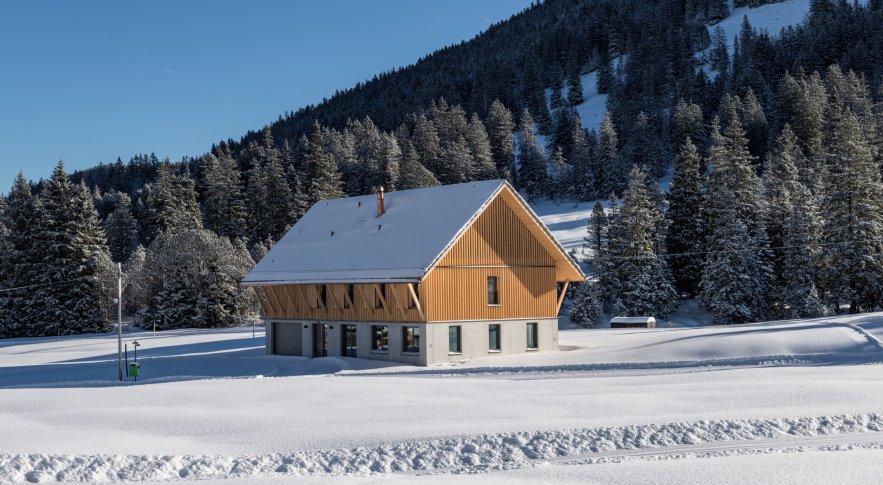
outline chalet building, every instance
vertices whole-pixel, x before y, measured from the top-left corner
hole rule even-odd
[[[243,284],[254,287],[260,297],[267,325],[266,352],[274,354],[308,356],[346,356],[427,365],[478,357],[558,349],[557,315],[568,283],[585,279],[579,268],[517,192],[505,181],[493,180],[388,193],[317,202],[243,279]]]

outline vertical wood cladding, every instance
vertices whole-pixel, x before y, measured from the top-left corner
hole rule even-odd
[[[556,285],[554,260],[527,228],[515,211],[506,200],[506,196],[496,198],[440,260],[424,280],[426,295],[425,311],[429,321],[554,317],[556,313]],[[488,305],[487,280],[488,276],[497,276],[500,305]]]
[[[552,318],[557,315],[556,264],[546,245],[542,244],[523,221],[534,222],[512,195],[503,190],[461,235],[415,288],[418,295],[423,316],[413,303],[406,283],[391,283],[384,285],[383,297],[386,303],[382,308],[375,308],[375,293],[382,285],[354,283],[350,302],[348,284],[327,284],[323,300],[321,285],[277,285],[260,287],[263,294],[261,301],[268,319],[282,319],[412,322],[522,318]],[[489,276],[497,276],[499,305],[488,305],[487,280]]]

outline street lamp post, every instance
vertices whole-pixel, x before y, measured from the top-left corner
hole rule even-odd
[[[122,321],[121,298],[121,263],[118,263],[118,295],[117,299],[118,309],[118,380],[123,381],[123,372],[122,349]]]

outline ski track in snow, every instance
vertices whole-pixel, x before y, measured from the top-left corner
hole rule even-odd
[[[527,467],[545,463],[592,464],[628,459],[669,459],[682,457],[791,451],[853,449],[857,447],[883,448],[883,414],[867,414],[770,419],[715,420],[611,427],[503,433],[410,442],[387,446],[234,456],[68,455],[0,455],[0,483],[107,482],[186,479],[191,480],[277,476],[365,475],[399,473],[419,474],[464,473]]]

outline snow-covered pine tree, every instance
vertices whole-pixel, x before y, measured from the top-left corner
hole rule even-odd
[[[566,198],[571,197],[573,190],[572,183],[572,173],[571,168],[564,156],[562,149],[558,147],[552,159],[550,166],[550,175],[549,192],[550,198],[554,200],[559,204]]]
[[[669,224],[666,243],[670,263],[677,290],[693,297],[698,291],[698,287],[702,272],[702,257],[698,254],[702,251],[705,234],[702,215],[702,192],[700,170],[701,159],[697,150],[691,139],[687,137],[675,160],[674,170],[668,195],[669,208],[666,214]]]
[[[807,227],[803,228],[808,239],[813,232],[811,228],[814,213],[808,190],[800,183],[798,167],[802,164],[803,155],[799,147],[795,135],[787,123],[777,138],[775,145],[766,160],[763,179],[764,197],[768,207],[766,213],[766,228],[771,249],[774,280],[774,286],[771,290],[776,301],[775,307],[782,313],[786,304],[780,294],[792,279],[792,273],[801,269],[791,267],[785,260],[786,248],[786,227],[797,203],[801,219]]]
[[[764,287],[763,279],[758,270],[762,265],[752,237],[737,211],[737,201],[732,192],[725,192],[720,195],[721,210],[717,213],[708,245],[710,251],[706,259],[700,286],[699,300],[715,318],[716,323],[741,323],[757,321],[763,318],[765,314]]]
[[[579,284],[574,295],[569,316],[570,320],[584,327],[591,327],[595,325],[600,321],[603,310],[602,299],[597,282],[586,281]]]
[[[35,333],[45,335],[60,335],[103,332],[108,329],[109,286],[113,271],[113,267],[93,204],[91,193],[84,184],[73,185],[65,172],[63,162],[58,162],[51,177],[45,184],[40,196],[39,222],[36,231],[35,240],[41,241],[41,256],[40,269],[46,283],[53,284],[36,290],[34,300],[37,311],[35,323],[41,327]]]
[[[419,161],[423,165],[436,176],[440,173],[441,169],[440,164],[441,148],[439,135],[435,127],[425,114],[420,114],[417,117],[411,141],[419,156]],[[493,132],[493,136],[497,136],[498,132]]]
[[[848,107],[831,106],[827,145],[828,159],[822,203],[821,252],[821,279],[826,297],[838,310],[840,304],[849,304],[851,312],[871,310],[883,300],[883,188],[880,181],[880,172],[858,120]]]
[[[497,177],[497,169],[493,159],[489,137],[484,125],[477,114],[473,114],[468,125],[466,133],[466,140],[472,155],[472,164],[468,169],[467,180],[472,181],[493,179]]]
[[[151,240],[164,232],[181,228],[202,227],[201,216],[197,203],[194,185],[188,174],[176,176],[170,164],[164,163],[158,167],[156,182],[152,187],[147,197],[147,204],[148,217],[147,226],[148,240]]]
[[[533,199],[545,193],[547,184],[546,160],[542,150],[538,143],[536,128],[530,112],[525,109],[522,113],[519,125],[519,155],[520,167],[517,178],[520,188],[526,191],[529,198]]]
[[[784,310],[782,315],[788,318],[809,318],[821,316],[823,309],[815,283],[816,275],[816,266],[812,253],[810,235],[808,229],[808,219],[803,212],[804,203],[793,203],[791,212],[788,216],[784,229],[785,234],[782,265],[788,273],[780,292],[780,298]]]
[[[39,203],[32,195],[30,185],[20,171],[5,201],[2,212],[2,239],[0,239],[0,279],[4,288],[10,289],[19,288],[41,283],[39,251],[42,245],[36,243],[36,233],[39,222]],[[20,337],[36,335],[38,329],[31,325],[39,308],[33,302],[33,289],[20,289],[0,293],[0,333],[6,337]]]
[[[567,86],[568,90],[567,99],[569,105],[574,107],[581,104],[585,101],[580,73],[578,68],[571,68],[567,78]]]
[[[671,133],[672,146],[675,152],[679,151],[688,137],[696,146],[697,149],[701,154],[707,145],[707,135],[704,124],[702,110],[699,105],[692,103],[688,103],[681,99],[676,106],[672,117],[671,126],[672,124]]]
[[[234,245],[229,239],[220,237],[205,229],[186,229],[175,232],[162,234],[148,249],[144,263],[138,276],[143,282],[148,298],[148,305],[140,310],[135,321],[143,328],[150,328],[155,324],[157,329],[192,327],[200,328],[230,326],[239,324],[241,318],[254,316],[256,312],[256,301],[252,291],[239,285],[239,281],[253,265],[253,261],[242,244]]]
[[[343,197],[341,177],[335,161],[325,149],[323,135],[320,126],[315,123],[306,153],[306,161],[308,186],[306,190],[308,205],[311,206],[320,200],[334,199]]]
[[[608,224],[608,220],[603,207],[599,201],[596,201],[587,225],[588,236],[584,238],[587,244],[589,244],[596,256],[601,252],[606,235]]]
[[[624,169],[622,158],[619,152],[619,144],[617,132],[608,112],[603,118],[600,126],[599,143],[596,165],[595,180],[601,194],[621,193],[627,183],[627,173]]]
[[[653,316],[666,318],[674,308],[677,297],[667,266],[657,255],[654,250],[654,231],[662,217],[650,199],[646,183],[646,174],[635,165],[630,174],[630,183],[624,194],[622,206],[616,218],[612,223],[611,233],[618,235],[614,250],[610,255],[618,283],[614,314],[626,316]]]
[[[500,100],[496,99],[491,103],[486,120],[486,124],[492,155],[497,171],[498,177],[514,183],[515,166],[514,143],[513,133],[516,127],[511,113]]]
[[[700,298],[719,320],[733,322],[756,321],[767,317],[767,303],[763,299],[764,295],[772,297],[768,291],[773,283],[773,278],[765,224],[765,204],[762,198],[761,182],[752,166],[753,158],[748,151],[747,143],[736,109],[736,103],[729,103],[725,110],[728,120],[726,131],[721,135],[716,120],[713,124],[708,162],[710,169],[706,181],[704,212],[712,234],[705,247],[709,253],[704,266]],[[731,255],[734,243],[725,237],[737,238],[739,245],[738,250],[747,254]],[[728,307],[723,303],[736,301],[742,307]],[[727,265],[732,265],[736,273],[728,273]],[[750,286],[751,288],[731,288],[737,284]],[[726,280],[737,275],[740,282]],[[743,225],[749,239],[742,237]],[[726,311],[734,312],[731,316],[725,315]],[[760,301],[756,298],[755,292],[761,296]],[[733,296],[724,294],[733,291]],[[723,271],[719,275],[713,271]]]
[[[572,168],[572,177],[573,195],[576,202],[590,200],[596,193],[595,182],[593,176],[592,166],[594,154],[590,145],[588,135],[578,120],[574,120],[572,131],[572,152],[570,161]]]
[[[131,253],[139,243],[138,237],[139,227],[132,213],[131,199],[125,192],[114,192],[112,196],[114,208],[104,221],[102,225],[112,259],[116,262],[123,262],[128,260]]]
[[[403,150],[403,154],[401,166],[401,174],[398,186],[398,190],[408,190],[439,185],[438,181],[433,174],[420,163],[419,156],[410,141],[406,141]]]
[[[236,163],[227,153],[223,153],[219,159],[210,153],[201,159],[200,164],[204,191],[201,204],[205,227],[224,237],[237,238],[245,235],[246,215],[242,191],[242,184],[240,175],[236,167]]]

